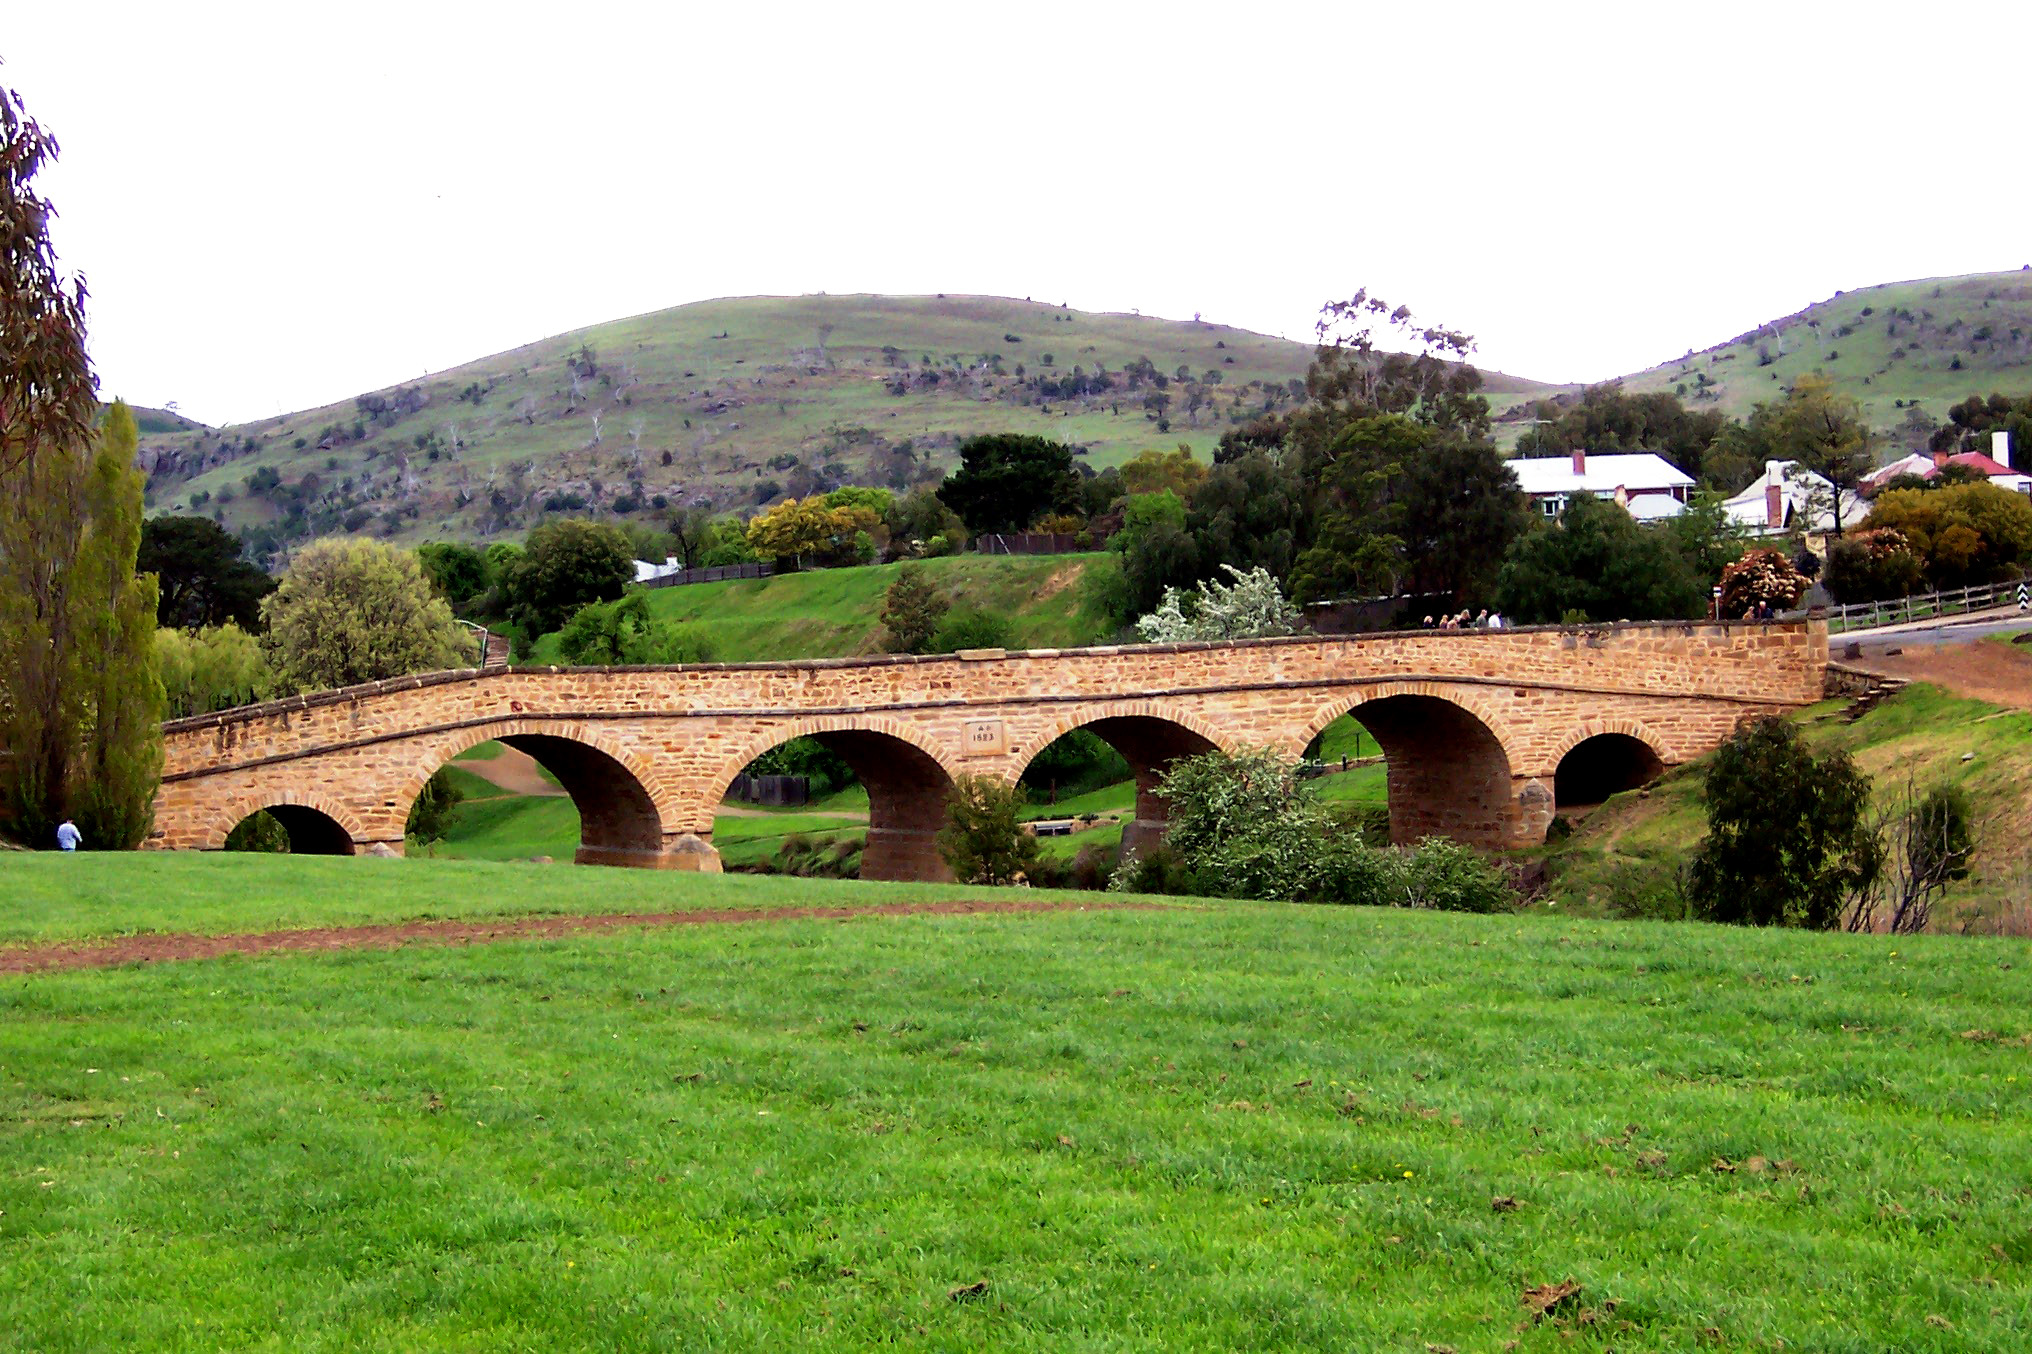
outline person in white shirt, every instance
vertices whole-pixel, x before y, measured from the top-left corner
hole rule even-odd
[[[82,841],[82,834],[70,819],[66,818],[57,829],[56,836],[60,851],[75,852]]]

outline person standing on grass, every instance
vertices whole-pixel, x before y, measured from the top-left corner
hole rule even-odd
[[[75,852],[82,841],[82,834],[71,819],[66,818],[55,831],[59,848],[63,852]]]

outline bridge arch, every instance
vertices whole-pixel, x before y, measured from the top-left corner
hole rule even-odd
[[[1675,760],[1664,740],[1640,722],[1627,719],[1586,720],[1562,738],[1547,761],[1552,768],[1554,811],[1600,804],[1612,794],[1635,789],[1653,781]]]
[[[469,748],[494,740],[530,756],[556,779],[580,815],[580,839],[574,863],[651,867],[667,863],[665,856],[668,835],[663,807],[670,799],[653,774],[623,744],[599,731],[569,720],[509,719],[461,730],[431,742],[408,771],[392,797],[404,823],[429,778]]]
[[[776,747],[799,737],[811,738],[845,761],[869,792],[869,826],[860,872],[864,880],[950,880],[951,874],[936,846],[935,837],[944,820],[946,799],[958,774],[946,752],[914,727],[883,717],[834,715],[791,720],[766,727],[721,761],[705,781],[708,794],[694,804],[688,830],[709,841],[715,812],[734,780],[749,764]]]
[[[282,826],[289,838],[291,855],[358,855],[373,841],[360,819],[343,803],[316,792],[282,789],[270,792],[248,794],[235,798],[209,820],[200,837],[199,850],[222,851],[229,836],[238,825],[256,813],[266,811]]]
[[[1063,716],[1042,728],[1033,745],[1024,747],[1014,773],[1019,777],[1035,758],[1059,738],[1076,731],[1087,731],[1111,745],[1129,764],[1135,784],[1135,807],[1132,820],[1123,826],[1121,858],[1131,859],[1160,844],[1168,825],[1168,806],[1157,787],[1173,762],[1184,757],[1217,750],[1231,750],[1232,739],[1197,714],[1161,702],[1132,700],[1083,704],[1077,713]]]
[[[1334,720],[1351,713],[1376,740],[1386,764],[1391,841],[1407,845],[1429,835],[1446,836],[1467,844],[1492,849],[1510,846],[1516,836],[1514,794],[1515,736],[1504,716],[1478,695],[1438,682],[1379,683],[1352,698],[1319,706],[1290,752],[1298,753]]]

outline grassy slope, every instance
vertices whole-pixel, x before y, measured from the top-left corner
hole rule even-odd
[[[1630,390],[1670,390],[1685,382],[1690,396],[1698,371],[1716,381],[1717,407],[1738,418],[1747,415],[1755,403],[1775,399],[1802,375],[1821,370],[1863,404],[1871,423],[1888,437],[1893,454],[1924,448],[1925,432],[1944,419],[1948,407],[1971,395],[2032,392],[2032,272],[2020,271],[1897,283],[1846,292],[1722,344],[1624,378]],[[1899,309],[1910,312],[1913,320],[1896,319],[1896,337],[1886,331]],[[1774,359],[1770,366],[1759,366],[1759,347],[1768,348]],[[1993,331],[1986,340],[1973,338],[1984,325]]]
[[[318,452],[320,431],[358,416],[352,401],[217,430],[148,436],[144,449],[188,467],[151,485],[151,506],[175,511],[199,491],[235,491],[223,514],[236,529],[275,518],[271,505],[245,495],[243,481],[258,467],[273,466],[292,484],[315,470],[329,495],[347,478],[375,509],[413,503],[419,514],[398,526],[402,540],[519,532],[534,521],[535,502],[551,489],[576,489],[610,502],[635,461],[628,429],[640,423],[642,491],[684,501],[707,495],[724,507],[751,503],[760,481],[786,478],[779,457],[819,464],[835,456],[851,478],[866,481],[870,438],[844,439],[837,430],[859,428],[891,444],[913,439],[942,471],[957,437],[990,430],[1044,434],[1085,446],[1096,468],[1185,441],[1206,455],[1232,418],[1262,406],[1261,383],[1281,388],[1306,372],[1312,346],[1211,324],[1061,310],[1053,306],[991,297],[810,296],[734,298],[678,307],[558,335],[421,380],[428,404],[356,443]],[[1181,398],[1166,434],[1145,418],[1140,392],[1044,406],[1017,403],[1016,364],[1042,374],[1047,353],[1060,373],[1101,364],[1113,373],[1144,356],[1169,377],[1179,366],[1221,372],[1216,409],[1189,424]],[[1006,376],[978,375],[893,397],[882,383],[896,374],[881,350],[896,347],[907,364],[1000,356]],[[585,403],[569,408],[566,358],[584,344],[594,348],[609,384],[591,380]],[[455,429],[463,446],[434,462],[417,450],[416,438]],[[1489,373],[1494,391],[1537,389],[1538,384]],[[495,488],[515,498],[506,523],[487,501]],[[477,406],[458,398],[474,382],[491,388]],[[817,350],[822,325],[832,325],[822,363]],[[531,423],[516,411],[525,399],[536,401]],[[594,413],[601,414],[601,443],[592,448]],[[463,508],[455,499],[462,485],[476,494]]]
[[[694,626],[710,641],[716,662],[769,661],[849,656],[878,652],[883,599],[902,564],[806,572],[651,590],[648,596],[655,617]],[[1057,648],[1100,643],[1109,638],[1113,628],[1093,599],[1093,578],[1119,568],[1116,555],[1105,553],[1035,557],[964,556],[923,561],[921,568],[954,603],[999,613],[1011,619],[1014,647]],[[539,640],[535,662],[558,662],[555,634]]]
[[[1880,803],[1903,792],[1908,782],[1922,791],[1942,781],[1965,786],[1976,803],[1980,825],[1972,878],[1950,895],[1948,926],[1979,917],[1995,920],[2017,911],[2025,924],[2025,889],[2032,872],[2024,844],[2032,830],[2032,712],[2002,710],[1980,702],[1956,698],[1930,686],[1914,685],[1851,724],[1839,717],[1847,702],[1829,701],[1801,715],[1810,739],[1818,747],[1847,749],[1876,783]],[[1552,879],[1551,903],[1594,915],[1612,909],[1670,907],[1672,871],[1706,832],[1700,787],[1705,761],[1677,768],[1647,794],[1621,794],[1586,819],[1572,840],[1548,850]]]
[[[1861,938],[1276,906],[689,929],[471,947],[228,960],[0,980],[0,1323],[23,1348],[550,1348],[689,1348],[1594,1350],[1725,1348],[2003,1350],[2032,1344],[2023,1166],[2032,1102],[2023,1092],[2032,953],[2023,942]],[[397,884],[421,906],[482,891],[503,911],[543,907],[566,871],[410,862],[263,862],[145,856],[116,859],[131,888],[120,911],[55,901],[77,925],[170,924],[317,880],[339,914],[360,910],[339,880]],[[876,896],[872,886],[585,873],[695,903],[760,893],[825,902]],[[1552,1322],[1528,1321],[1519,1292],[1572,1278],[1578,1298]]]

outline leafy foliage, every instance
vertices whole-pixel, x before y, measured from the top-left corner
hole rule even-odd
[[[312,543],[297,554],[276,591],[263,602],[264,646],[281,691],[294,692],[334,688],[470,663],[473,650],[466,631],[454,621],[448,604],[428,585],[416,554],[373,540],[332,538]]]
[[[139,572],[156,576],[159,589],[157,625],[193,630],[231,623],[250,631],[260,626],[259,603],[276,585],[257,565],[243,558],[243,543],[209,518],[186,516],[158,516],[144,521],[136,566]]]
[[[70,446],[44,443],[0,474],[0,748],[10,753],[0,777],[0,813],[23,840],[46,845],[65,816],[75,818],[89,846],[135,846],[147,833],[162,759],[159,731],[163,700],[153,644],[157,595],[154,579],[135,575],[142,516],[142,474],[132,466],[138,434],[126,405],[115,402],[97,439]]]
[[[1720,611],[1724,618],[1739,619],[1748,615],[1760,604],[1767,604],[1775,610],[1793,606],[1808,588],[1808,582],[1784,551],[1759,547],[1722,570],[1719,580],[1722,591]]]
[[[1639,524],[1615,503],[1588,495],[1574,495],[1560,518],[1518,539],[1506,556],[1495,588],[1499,610],[1522,623],[1555,622],[1576,613],[1591,621],[1641,620],[1697,617],[1706,610],[1706,591],[1665,533]]]
[[[747,543],[756,557],[765,560],[788,560],[801,569],[808,563],[866,562],[870,552],[856,542],[880,522],[880,513],[870,505],[850,499],[836,504],[827,496],[814,495],[803,499],[787,499],[749,521],[746,530]]]
[[[1833,751],[1816,758],[1793,723],[1767,716],[1745,724],[1715,753],[1704,782],[1709,832],[1696,851],[1687,873],[1686,890],[1696,915],[1717,922],[1824,930],[1841,926],[1850,900],[1876,883],[1883,866],[1883,846],[1868,820],[1869,782],[1845,752]]]
[[[166,700],[166,717],[177,718],[213,712],[265,700],[275,692],[275,680],[256,638],[232,623],[192,631],[170,628],[156,630],[155,648]]]
[[[941,485],[937,496],[956,512],[972,533],[1023,531],[1041,515],[1077,504],[1078,484],[1070,447],[1049,439],[1023,434],[991,434],[967,438],[959,445],[960,465]]]
[[[1136,622],[1137,631],[1147,643],[1170,643],[1242,639],[1296,634],[1303,628],[1303,618],[1285,597],[1274,576],[1260,567],[1245,572],[1224,563],[1222,567],[1233,581],[1226,583],[1201,582],[1193,594],[1184,594],[1175,588],[1167,588],[1157,609]]]
[[[946,823],[937,836],[938,849],[959,883],[1001,885],[1018,882],[1036,865],[1038,840],[1023,827],[1024,796],[1018,787],[993,777],[968,775],[959,777],[947,799]]]
[[[1902,597],[1919,590],[1924,576],[1924,562],[1901,531],[1875,527],[1851,532],[1830,544],[1824,572],[1825,587],[1842,604]]]
[[[628,541],[616,527],[580,519],[567,519],[543,524],[530,533],[522,557],[509,562],[501,582],[509,616],[529,639],[558,628],[584,604],[618,599],[634,577],[633,557]]]
[[[98,411],[96,386],[86,349],[83,280],[62,278],[48,235],[48,225],[56,209],[36,191],[33,180],[58,154],[57,141],[33,120],[14,91],[0,86],[0,255],[8,262],[0,271],[0,476],[10,475],[40,456],[67,457],[90,444]]]
[[[903,565],[886,592],[880,618],[884,629],[884,646],[889,652],[928,653],[942,620],[950,607],[950,601],[930,582],[922,566]]]
[[[462,791],[442,767],[428,779],[412,805],[405,825],[405,836],[422,845],[444,839],[456,823],[458,807],[463,797]]]
[[[949,609],[940,622],[926,651],[932,653],[956,653],[965,650],[1008,648],[1013,644],[1014,630],[1008,617],[999,612],[968,606]]]
[[[454,609],[460,608],[486,591],[493,579],[486,553],[474,546],[455,542],[430,542],[416,548],[418,557],[430,582]]]
[[[713,659],[710,643],[693,628],[654,619],[642,590],[631,590],[618,600],[588,604],[579,610],[559,633],[560,653],[566,663],[579,666],[706,663]]]
[[[1488,912],[1513,908],[1516,897],[1503,871],[1471,849],[1442,838],[1428,838],[1411,851],[1371,848],[1330,818],[1293,764],[1265,749],[1231,754],[1212,752],[1175,761],[1162,781],[1171,819],[1161,859],[1149,865],[1131,861],[1118,871],[1112,887],[1350,905],[1414,907]]]
[[[1984,481],[1923,490],[1891,490],[1878,494],[1868,522],[1872,531],[1896,531],[1921,563],[1925,583],[1937,589],[1972,585],[2011,577],[2032,561],[2032,500]]]

